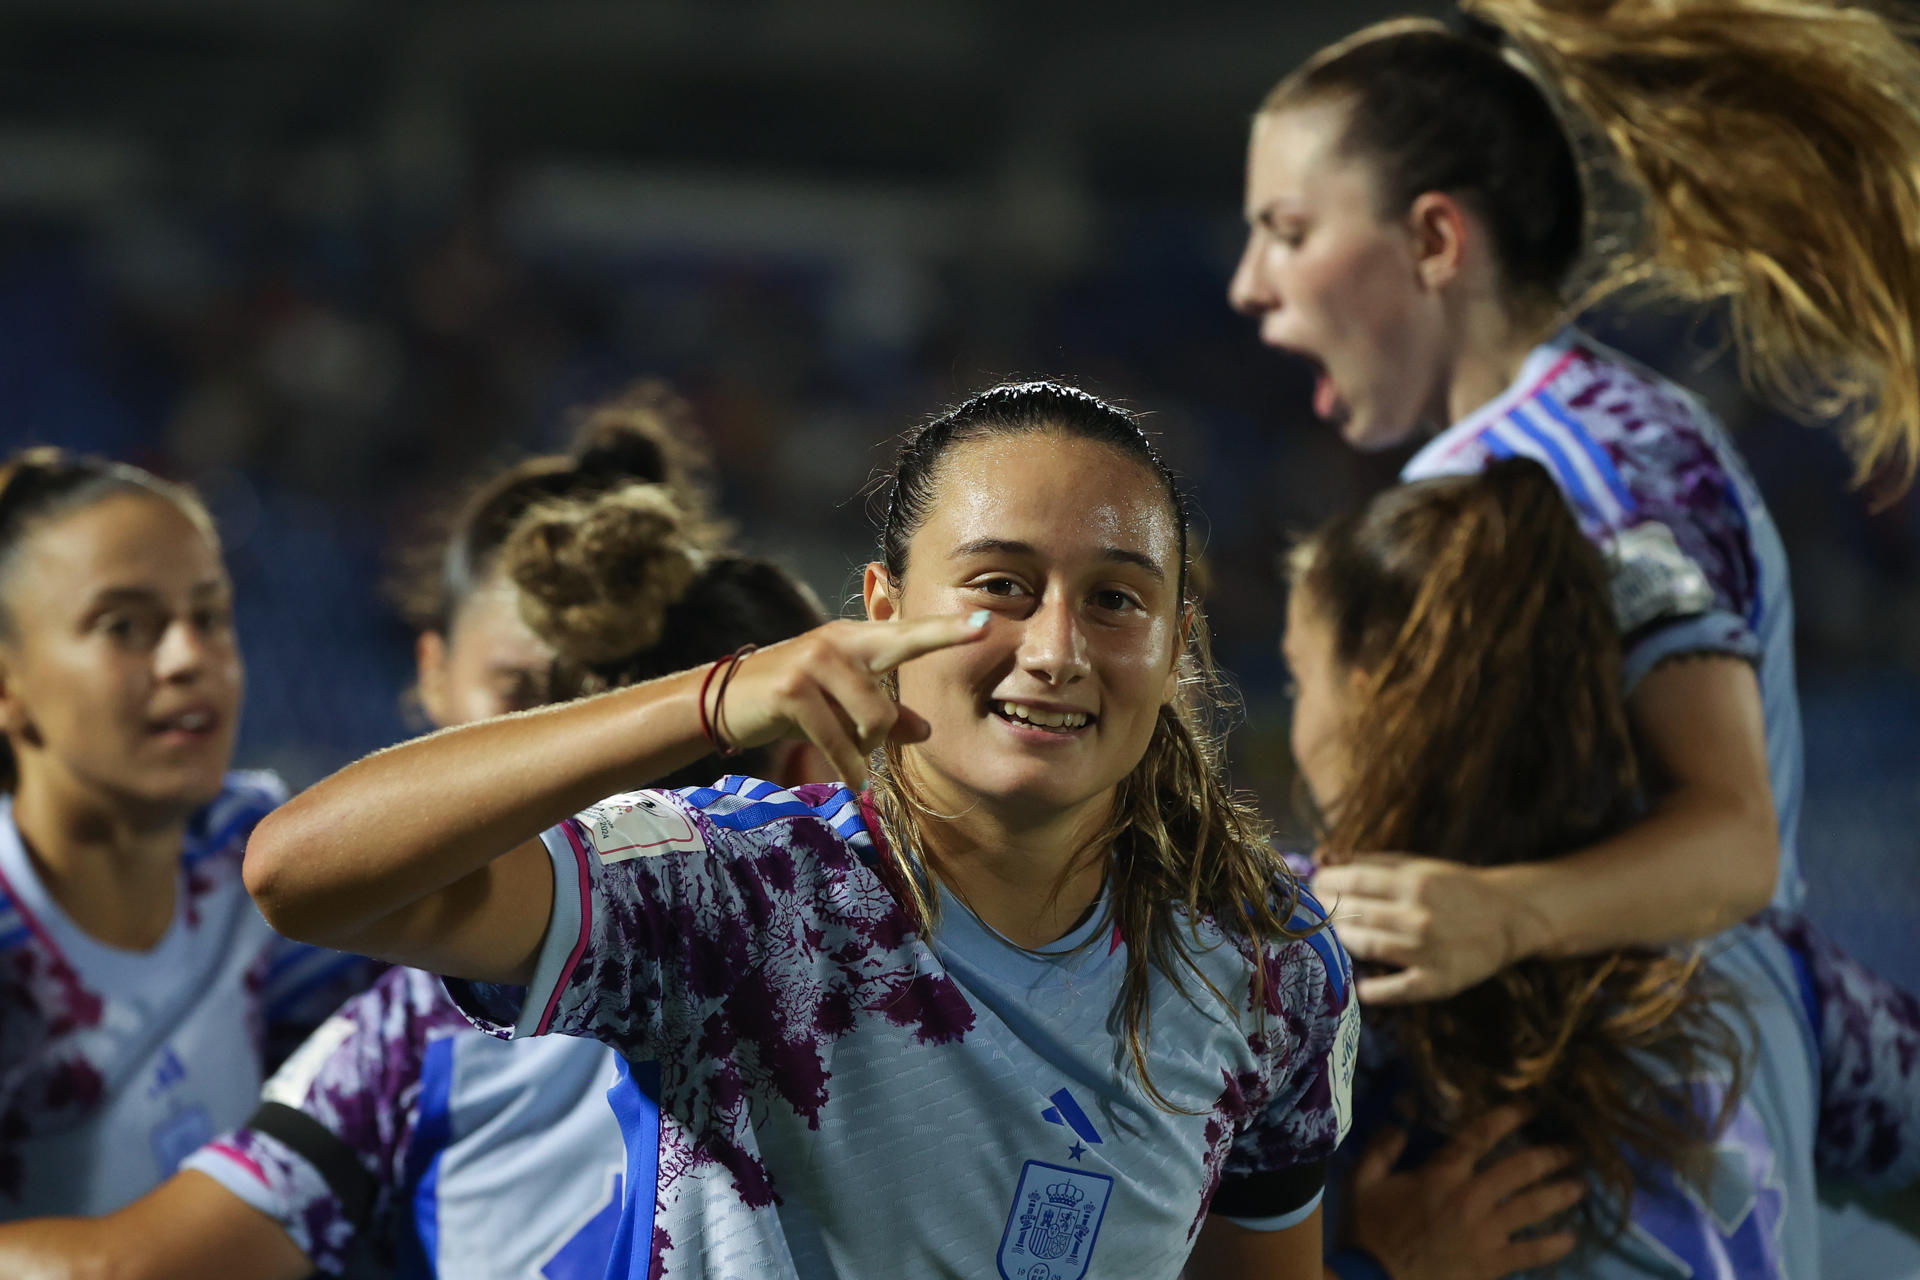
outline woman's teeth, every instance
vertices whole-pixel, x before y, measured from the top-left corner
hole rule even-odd
[[[1090,718],[1088,713],[1080,712],[1050,711],[1011,702],[999,701],[994,704],[995,710],[1004,717],[1051,729],[1077,729],[1085,726]]]

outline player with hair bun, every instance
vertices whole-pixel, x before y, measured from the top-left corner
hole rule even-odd
[[[674,1278],[939,1275],[1055,1280],[1102,1274],[1229,1277],[1319,1277],[1321,1168],[1344,1130],[1355,1021],[1345,956],[1247,806],[1225,788],[1203,622],[1188,594],[1187,512],[1175,481],[1132,415],[1060,383],[1026,383],[986,391],[907,436],[890,477],[880,555],[864,576],[868,622],[837,621],[764,651],[725,653],[661,681],[426,738],[361,761],[317,786],[249,848],[249,883],[271,918],[300,934],[332,938],[442,972],[468,1015],[502,1033],[591,1035],[622,1051],[634,1079],[614,1096],[625,1119],[642,1093],[658,1098],[658,1122],[628,1123],[629,1187],[611,1275]],[[805,736],[827,755],[846,784],[788,789],[740,775],[673,792],[651,786],[704,756]]]
[[[0,1227],[0,1273],[56,1280],[108,1273],[137,1280],[294,1280],[312,1273],[353,1276],[395,1267],[410,1275],[600,1280],[611,1251],[627,1155],[605,1092],[617,1079],[615,1054],[595,1043],[573,1039],[503,1042],[472,1030],[435,976],[397,968],[339,1010],[267,1085],[251,1118],[189,1157],[182,1172],[127,1209],[100,1219],[50,1219]],[[672,672],[717,648],[782,640],[822,621],[817,602],[776,565],[730,553],[691,466],[687,433],[662,392],[651,388],[589,413],[572,454],[523,461],[478,486],[446,532],[437,563],[420,556],[400,598],[420,626],[421,704],[438,724],[457,724]],[[801,742],[747,752],[746,765],[789,784],[824,774],[825,764]]]
[[[0,843],[0,1222],[36,1214],[114,1210],[157,1184],[206,1139],[242,1118],[267,1071],[346,996],[373,976],[367,962],[290,942],[273,934],[247,897],[240,879],[241,852],[252,826],[287,794],[270,772],[229,772],[244,684],[228,577],[212,520],[195,494],[132,466],[36,447],[0,463]]]
[[[1376,1002],[1442,999],[1517,961],[1708,936],[1769,904],[1794,905],[1802,895],[1797,832],[1804,770],[1786,554],[1759,492],[1721,427],[1700,400],[1569,326],[1578,304],[1631,284],[1691,301],[1724,301],[1747,374],[1784,406],[1844,421],[1860,474],[1907,480],[1920,453],[1920,56],[1875,8],[1820,0],[1468,0],[1465,32],[1413,18],[1371,26],[1319,52],[1274,87],[1256,116],[1247,156],[1247,244],[1230,289],[1232,305],[1258,321],[1262,341],[1317,365],[1314,410],[1361,450],[1420,443],[1403,479],[1478,471],[1509,455],[1534,458],[1554,476],[1588,536],[1610,555],[1632,721],[1656,787],[1644,818],[1567,857],[1486,868],[1444,862],[1419,849],[1361,852],[1319,884],[1355,914],[1343,935],[1356,957],[1392,968],[1361,979],[1363,998]],[[1593,212],[1615,188],[1639,194],[1641,235],[1606,236]]]

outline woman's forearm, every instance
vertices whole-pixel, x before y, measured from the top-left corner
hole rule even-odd
[[[1589,954],[1617,947],[1690,941],[1711,936],[1768,905],[1778,872],[1779,848],[1775,815],[1769,798],[1695,783],[1670,791],[1643,819],[1619,835],[1562,858],[1490,868],[1482,873],[1514,907],[1514,958]]]
[[[319,941],[348,939],[357,929],[452,885],[599,798],[645,785],[707,754],[696,700],[703,673],[696,670],[570,704],[450,729],[376,753],[329,777],[270,814],[252,834],[246,856],[246,884],[271,924],[289,936]]]

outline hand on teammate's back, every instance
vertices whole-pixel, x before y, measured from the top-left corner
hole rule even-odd
[[[1377,1136],[1364,1152],[1348,1186],[1349,1240],[1378,1260],[1394,1280],[1491,1280],[1558,1261],[1573,1250],[1576,1237],[1566,1230],[1514,1239],[1516,1233],[1547,1227],[1582,1198],[1586,1188],[1578,1178],[1558,1176],[1567,1172],[1567,1153],[1551,1147],[1524,1147],[1487,1164],[1490,1155],[1528,1118],[1524,1107],[1503,1105],[1466,1127],[1424,1165],[1398,1173],[1393,1169],[1406,1144],[1405,1132],[1390,1129]]]
[[[1498,889],[1481,870],[1456,862],[1404,854],[1364,854],[1335,865],[1320,865],[1313,878],[1314,894],[1330,908],[1338,937],[1356,961],[1393,967],[1395,972],[1359,977],[1358,993],[1362,1003],[1402,1003],[1445,999],[1486,979],[1527,954],[1519,939],[1528,914],[1524,904]]]

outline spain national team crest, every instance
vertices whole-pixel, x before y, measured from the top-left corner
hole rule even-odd
[[[1114,1181],[1108,1176],[1030,1160],[1024,1165],[998,1255],[998,1269],[1004,1280],[1080,1280],[1087,1272]]]

